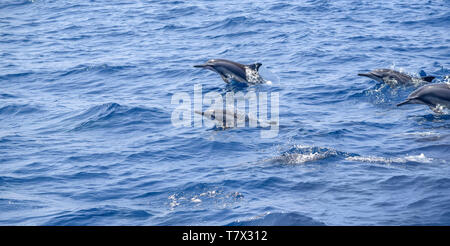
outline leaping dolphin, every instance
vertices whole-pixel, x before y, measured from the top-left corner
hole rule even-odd
[[[235,81],[243,83],[254,84],[259,84],[268,82],[260,76],[258,72],[259,68],[262,64],[260,63],[256,63],[249,65],[245,65],[235,62],[223,59],[213,59],[208,61],[204,64],[198,65],[194,65],[194,67],[208,69],[215,72],[219,74],[224,81],[224,82],[229,83],[232,81]]]
[[[442,113],[439,106],[444,106],[450,109],[450,84],[444,83],[438,84],[432,84],[423,86],[416,90],[412,92],[404,102],[397,104],[397,106],[408,104],[423,104],[429,106],[431,110],[437,113]]]
[[[383,83],[383,82],[391,85],[402,84],[400,85],[405,85],[416,84],[414,85],[430,82],[436,77],[432,76],[424,76],[419,78],[415,77],[390,69],[378,69],[365,73],[360,73],[357,75],[368,77],[379,82]]]

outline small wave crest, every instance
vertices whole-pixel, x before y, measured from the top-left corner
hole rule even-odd
[[[94,106],[82,113],[64,120],[66,122],[74,123],[76,124],[72,131],[79,131],[98,128],[115,128],[115,129],[132,125],[142,124],[146,122],[157,120],[158,121],[163,121],[167,120],[162,112],[158,109],[153,108],[133,107],[125,106],[115,103],[108,103]]]
[[[394,164],[415,163],[432,163],[433,159],[427,157],[422,153],[418,155],[409,155],[402,157],[397,157],[391,158],[372,156],[352,156],[346,157],[346,160],[353,161],[365,162],[370,163]]]
[[[333,149],[322,147],[315,147],[299,145],[295,145],[295,146],[279,155],[271,160],[278,163],[287,164],[303,164],[309,162],[313,162],[327,159],[337,157],[348,156],[349,154],[342,152],[337,151]]]
[[[212,205],[217,205],[221,207],[227,207],[243,199],[244,195],[239,192],[234,191],[234,192],[225,191],[221,188],[215,187],[204,187],[201,185],[195,185],[186,187],[183,192],[173,193],[168,198],[169,202],[168,204],[171,210],[188,207],[195,207],[204,206],[208,207]],[[202,190],[197,188],[202,187]]]
[[[11,104],[1,107],[0,108],[0,115],[17,115],[33,113],[38,112],[41,110],[38,107],[26,104]]]
[[[230,226],[322,226],[326,225],[323,222],[317,221],[310,217],[293,212],[288,213],[267,213],[261,216],[257,216],[246,220],[233,222],[227,225]]]
[[[132,68],[135,66],[117,65],[117,66],[105,64],[98,64],[94,65],[79,65],[62,72],[61,72],[60,76],[62,77],[86,73],[102,73],[109,74],[113,73],[130,68]]]

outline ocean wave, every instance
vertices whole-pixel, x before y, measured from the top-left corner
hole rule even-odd
[[[17,96],[13,95],[14,94],[4,93],[0,93],[0,99],[4,99],[17,98]]]
[[[112,223],[118,225],[136,225],[138,221],[144,221],[153,215],[147,211],[144,210],[134,209],[109,205],[77,210],[75,211],[68,211],[62,212],[58,214],[54,214],[53,217],[43,224],[47,225],[56,226],[65,226],[88,225],[106,225]]]
[[[79,131],[103,128],[117,129],[121,127],[129,127],[147,124],[153,122],[170,123],[167,113],[164,113],[160,110],[156,108],[132,107],[125,106],[115,103],[107,103],[104,104],[93,106],[84,112],[75,116],[65,119],[64,122],[67,122],[72,125],[75,124],[71,131]],[[135,128],[131,128],[130,132]]]
[[[361,156],[357,154],[338,151],[337,150],[323,147],[317,147],[300,145],[297,145],[282,153],[278,156],[270,159],[272,162],[284,164],[301,164],[326,160],[339,159],[349,161],[371,163],[394,164],[417,163],[423,163],[427,164],[433,162],[433,158],[426,157],[423,153],[416,155],[408,155],[401,157],[392,157],[370,156]]]
[[[191,209],[212,208],[218,208],[222,209],[231,207],[237,203],[242,202],[245,198],[243,194],[237,191],[228,190],[227,186],[223,186],[215,183],[189,183],[179,188],[181,190],[174,192],[170,192],[165,203],[171,212],[179,212]]]
[[[393,164],[417,163],[432,163],[433,159],[427,157],[422,153],[418,155],[409,155],[402,157],[395,157],[391,158],[372,156],[352,156],[346,157],[346,160],[353,161],[372,163]]]
[[[8,105],[0,107],[0,115],[6,115],[10,116],[15,115],[21,115],[35,113],[44,111],[42,109],[36,106],[31,105],[27,104],[11,104],[9,105]]]
[[[244,27],[246,26],[253,27],[261,25],[269,24],[273,23],[272,21],[265,19],[257,19],[252,17],[242,16],[236,16],[234,17],[229,17],[215,22],[208,26],[209,31],[210,30],[218,31],[227,30],[231,30],[235,29],[240,26]]]
[[[0,80],[5,80],[7,81],[13,79],[18,79],[22,77],[26,77],[31,75],[35,73],[30,71],[28,72],[23,72],[13,73],[2,75],[0,75]]]
[[[29,200],[9,199],[4,199],[0,198],[0,209],[3,211],[20,211],[27,210],[44,208],[45,206],[38,201],[33,200]]]
[[[210,190],[205,190],[199,193],[184,192],[178,193],[173,194],[168,197],[169,202],[168,204],[171,210],[178,209],[182,209],[188,207],[197,207],[201,206],[204,207],[217,206],[222,208],[230,206],[244,198],[242,194],[238,192],[225,192],[219,189],[220,190],[214,189]]]
[[[404,21],[402,23],[403,25],[412,26],[416,26],[418,25],[423,26],[425,25],[442,27],[440,26],[449,26],[450,24],[450,17],[449,19],[450,12],[443,12],[445,13],[441,13],[439,16],[430,18],[416,20],[412,20]]]
[[[279,213],[275,212],[273,213],[268,213],[261,216],[254,217],[246,220],[238,221],[227,224],[227,226],[322,226],[326,225],[323,222],[317,221],[310,217],[300,214],[294,212],[284,213]]]
[[[135,68],[135,66],[125,65],[116,66],[105,64],[100,64],[96,65],[78,65],[63,72],[60,72],[60,77],[66,77],[71,75],[75,75],[87,73],[111,74],[119,71],[126,70],[131,68]]]
[[[8,8],[13,7],[17,7],[29,4],[34,2],[34,0],[3,0],[0,4],[0,9]]]
[[[333,149],[322,147],[317,147],[300,145],[296,145],[284,152],[280,155],[271,159],[272,162],[284,164],[303,164],[309,162],[314,162],[324,160],[328,160],[337,157],[344,157],[349,155],[348,153],[337,151]]]

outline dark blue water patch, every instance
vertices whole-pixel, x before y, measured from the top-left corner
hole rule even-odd
[[[195,14],[197,14],[203,10],[204,9],[197,6],[184,6],[182,7],[175,7],[168,10],[167,15],[172,16],[176,15],[179,16],[187,16]]]
[[[274,23],[271,20],[257,19],[253,17],[241,16],[234,16],[236,17],[231,17],[216,21],[211,25],[207,25],[207,29],[210,31],[215,31],[232,30],[237,28],[240,26],[247,26],[252,28],[256,27],[260,27],[267,26]]]
[[[418,121],[438,122],[449,122],[450,120],[450,115],[446,114],[430,114],[432,113],[428,114],[416,116],[415,117],[417,120]]]
[[[184,154],[179,154],[179,152],[178,148],[173,148],[175,149],[167,149],[156,151],[145,151],[137,153],[130,154],[126,159],[127,160],[124,161],[133,163],[134,162],[140,162],[145,161],[155,163],[166,161],[172,161],[181,158],[189,159],[190,155]],[[173,154],[171,156],[169,152]]]
[[[95,73],[108,75],[117,72],[133,68],[135,68],[135,66],[111,66],[106,64],[102,64],[100,65],[79,65],[68,70],[68,71],[63,72],[59,75],[62,79],[63,78],[73,75],[84,74]]]
[[[0,107],[0,115],[6,116],[21,115],[31,114],[34,113],[40,112],[44,111],[42,110],[38,107],[32,105],[24,104],[9,104],[11,105],[1,106]]]
[[[435,144],[431,143],[426,146],[417,147],[413,148],[409,148],[408,151],[400,152],[401,153],[416,153],[428,151],[431,151],[439,153],[444,153],[448,151],[450,151],[450,145],[445,143],[439,144]],[[448,157],[446,156],[441,156],[444,158],[448,159]]]
[[[77,122],[75,126],[70,131],[83,131],[103,128],[104,129],[112,129],[131,127],[138,125],[150,124],[153,122],[165,122],[170,123],[168,116],[165,112],[163,113],[157,108],[150,109],[139,107],[132,107],[122,106],[116,103],[107,103],[100,105],[94,106],[82,113],[64,120],[66,122]],[[134,129],[130,128],[127,131],[131,131]]]
[[[7,176],[0,176],[0,184],[7,187],[17,185],[24,184],[31,185],[40,184],[57,183],[61,181],[61,179],[57,177],[45,176],[23,177],[23,178]]]
[[[2,3],[0,5],[0,9],[5,9],[19,7],[29,4],[32,4],[33,1],[29,0],[16,1],[14,0],[4,0],[6,1],[2,1]]]
[[[74,174],[64,175],[62,177],[63,179],[76,180],[83,180],[102,179],[107,180],[110,176],[109,174],[101,172],[79,172]]]
[[[103,189],[100,191],[96,190],[92,190],[84,192],[73,194],[70,195],[70,198],[79,201],[94,202],[94,203],[99,200],[105,201],[112,202],[116,200],[126,199],[128,198],[128,194],[127,190],[125,188],[121,189]]]
[[[8,212],[16,211],[20,211],[34,209],[38,209],[46,207],[44,206],[39,202],[31,200],[27,200],[9,199],[0,199],[0,207],[2,211],[10,211]]]
[[[20,80],[33,74],[35,74],[32,72],[21,72],[17,73],[13,73],[0,75],[0,80],[9,81],[15,81]]]
[[[420,20],[410,20],[402,22],[403,25],[410,26],[422,26],[420,27],[427,26],[435,26],[440,27],[443,25],[450,25],[450,12],[442,12],[444,13],[439,13],[440,15],[436,17],[428,18],[422,18],[426,16],[420,16]]]
[[[18,97],[12,94],[6,93],[1,93],[0,95],[0,99],[9,99],[16,98]]]
[[[107,162],[119,160],[124,157],[116,153],[87,153],[85,154],[81,154],[73,155],[65,159],[65,162],[82,163],[94,163],[98,160],[102,160],[102,162]]]
[[[213,35],[209,36],[209,35],[206,37],[213,39],[218,39],[227,38],[232,39],[240,37],[251,36],[255,36],[259,33],[255,31],[245,31],[243,32],[236,32],[223,34],[217,35]]]
[[[284,9],[289,9],[293,7],[294,6],[288,3],[274,3],[270,8],[271,11],[283,10]]]
[[[325,184],[322,182],[306,182],[301,181],[303,182],[299,182],[292,187],[293,190],[297,190],[303,192],[307,192],[319,190],[323,190],[326,188],[326,184]]]
[[[262,218],[258,218],[252,219],[246,221],[232,222],[226,226],[259,226],[263,225],[274,226],[324,226],[325,224],[319,221],[314,220],[314,219],[307,216],[292,212],[290,213],[272,213],[262,216]]]
[[[124,208],[115,206],[108,205],[106,206],[101,206],[87,209],[83,209],[72,212],[67,212],[54,215],[55,217],[44,223],[45,225],[58,226],[73,226],[89,224],[92,225],[105,225],[111,223],[122,225],[129,225],[134,224],[138,221],[142,221],[147,219],[153,215],[145,210],[140,210]],[[116,218],[112,221],[111,218]]]

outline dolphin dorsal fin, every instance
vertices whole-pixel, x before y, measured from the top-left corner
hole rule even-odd
[[[247,66],[249,67],[249,68],[253,70],[258,71],[260,66],[263,64],[260,63],[255,63]]]
[[[436,78],[433,76],[422,76],[421,79],[427,82],[432,82],[433,78],[434,79]]]

